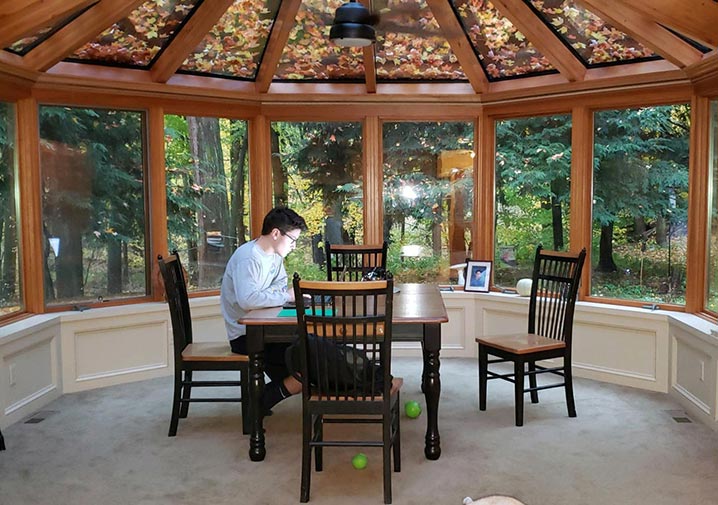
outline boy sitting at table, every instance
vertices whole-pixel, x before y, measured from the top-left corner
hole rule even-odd
[[[251,310],[282,305],[294,302],[294,294],[292,289],[288,289],[288,277],[282,260],[294,249],[301,232],[307,228],[304,219],[295,212],[287,208],[279,207],[271,210],[264,218],[261,236],[240,246],[233,254],[227,263],[221,286],[220,299],[221,308],[232,352],[247,355],[246,326],[238,323],[238,319]],[[302,387],[300,382],[290,374],[285,361],[285,349],[291,344],[279,343],[265,344],[265,371],[271,380],[265,387],[263,397],[263,416],[271,415],[271,408],[282,400],[301,391]]]

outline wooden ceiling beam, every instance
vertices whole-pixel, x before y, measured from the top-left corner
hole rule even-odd
[[[93,39],[113,23],[129,15],[138,5],[142,4],[145,0],[100,0],[100,2],[86,11],[27,54],[24,58],[27,67],[39,71],[45,71],[70,54],[89,40]]]
[[[680,68],[684,68],[697,63],[702,59],[702,53],[679,37],[650,19],[641,13],[632,9],[619,0],[577,0],[589,10],[605,21],[610,23],[633,37],[645,46]]]
[[[650,19],[685,35],[712,48],[718,47],[718,31],[715,27],[718,23],[718,3],[713,0],[633,0],[629,1],[623,0],[622,4],[629,5],[634,9],[644,14]]]
[[[492,0],[493,5],[542,53],[544,54],[566,79],[572,82],[583,80],[587,69],[583,64],[547,25],[540,20],[527,4],[520,0]]]
[[[375,45],[373,43],[363,48],[363,61],[365,72],[365,81],[367,93],[376,93],[377,89],[376,72]],[[371,11],[372,7],[371,0],[360,0],[365,7]]]
[[[190,18],[172,40],[170,44],[163,50],[159,58],[154,62],[150,71],[151,78],[155,82],[167,82],[187,58],[188,54],[192,52],[233,3],[235,0],[205,0],[197,9]]]
[[[256,88],[258,93],[266,93],[270,86],[289,36],[290,31],[294,25],[298,10],[302,0],[283,0],[280,6],[268,40],[256,79]]]
[[[475,93],[483,93],[488,91],[489,85],[488,79],[484,72],[479,60],[459,21],[449,3],[444,0],[426,0],[429,6],[452,50],[456,56]]]
[[[3,9],[0,13],[0,47],[6,47],[23,38],[34,34],[45,27],[53,26],[67,16],[93,3],[96,0],[28,0],[22,1],[16,0],[12,2],[4,2],[11,5],[3,5]]]

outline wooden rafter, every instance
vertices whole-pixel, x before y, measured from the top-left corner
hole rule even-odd
[[[529,6],[521,0],[492,0],[493,5],[525,36],[529,39],[538,50],[545,55],[564,77],[570,81],[580,81],[584,78],[586,71],[585,66],[555,34],[551,29],[538,19]]]
[[[234,0],[205,0],[197,9],[192,16],[177,34],[169,45],[164,50],[158,59],[153,64],[150,72],[152,80],[156,82],[166,82],[172,76],[185,60],[187,56],[203,39],[207,33],[217,22],[229,7],[233,4]]]
[[[633,0],[629,2],[624,0],[620,3],[628,4],[633,8],[647,16],[648,18],[709,46],[714,48],[718,46],[718,31],[716,27],[718,23],[718,3],[712,0]]]
[[[257,92],[262,93],[266,93],[270,86],[289,36],[289,32],[294,25],[298,10],[302,0],[284,0],[281,4],[269,38],[266,45],[260,68],[257,74],[256,83]]]
[[[452,50],[456,56],[475,93],[485,93],[488,89],[489,83],[476,54],[452,8],[446,0],[426,0]]]
[[[368,46],[363,48],[363,61],[365,72],[365,80],[367,93],[376,93],[377,89],[376,74],[376,69],[375,48],[374,43]],[[371,10],[371,0],[360,0],[363,5],[368,9]]]
[[[90,4],[96,0],[37,0],[20,2],[16,1],[7,6],[3,5],[3,9],[0,13],[0,47],[6,47],[23,38],[29,36],[46,27],[54,25],[70,14]]]
[[[39,71],[45,71],[70,54],[76,49],[89,40],[91,40],[113,23],[125,17],[133,11],[138,5],[142,4],[144,0],[100,0],[99,3],[86,11],[26,55],[24,59],[27,67]]]
[[[681,68],[694,64],[701,60],[702,53],[679,37],[648,18],[643,14],[634,10],[619,0],[577,0],[589,10],[604,20],[614,25],[633,37],[641,43],[677,66]]]

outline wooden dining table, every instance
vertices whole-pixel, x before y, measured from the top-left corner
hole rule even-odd
[[[398,291],[394,295],[392,337],[393,341],[420,341],[422,345],[423,363],[421,386],[426,402],[426,418],[425,455],[427,459],[438,460],[441,454],[438,415],[441,386],[440,379],[441,324],[449,320],[438,286],[430,284],[397,284]],[[264,387],[264,345],[268,343],[293,341],[297,334],[297,317],[282,317],[278,315],[283,307],[273,307],[250,311],[237,321],[247,326],[247,346],[249,357],[249,411],[250,419],[249,456],[252,461],[263,461],[266,455],[265,434],[263,427],[263,416],[259,415]]]

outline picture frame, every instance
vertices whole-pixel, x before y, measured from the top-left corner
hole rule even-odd
[[[492,268],[492,261],[488,260],[472,260],[468,259],[466,263],[466,273],[464,290],[468,292],[489,292],[490,288]]]

